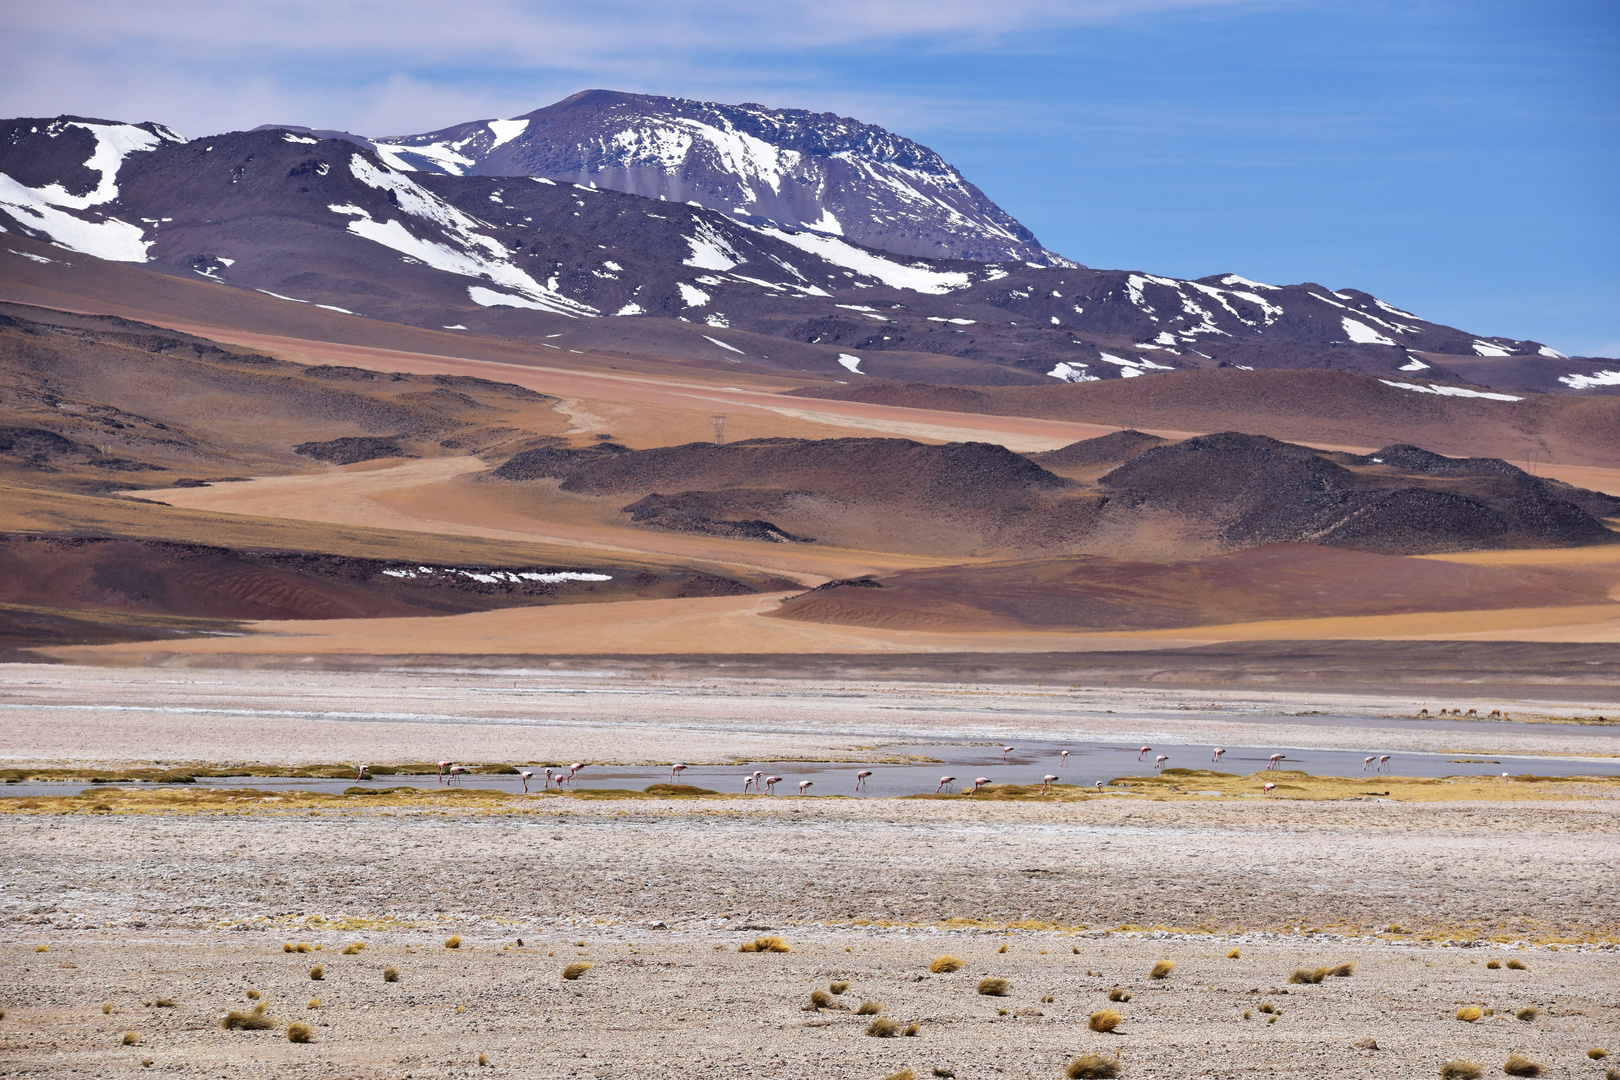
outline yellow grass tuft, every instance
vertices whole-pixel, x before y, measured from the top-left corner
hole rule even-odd
[[[460,935],[453,935],[444,942],[444,947],[448,949],[459,949],[462,943],[462,939]]]
[[[903,1028],[898,1022],[888,1017],[878,1016],[865,1028],[865,1034],[872,1037],[889,1038],[899,1036]]]
[[[914,1070],[909,1068],[904,1068],[894,1073],[887,1075],[883,1080],[916,1080],[916,1074]]]
[[[1586,1051],[1586,1056],[1592,1060],[1602,1060],[1608,1056],[1607,1050],[1603,1048],[1593,1048]]]
[[[1070,1080],[1109,1080],[1119,1075],[1120,1067],[1118,1058],[1092,1053],[1088,1053],[1073,1059],[1065,1069],[1064,1076]]]
[[[312,1043],[314,1031],[310,1024],[303,1022],[293,1022],[287,1026],[286,1035],[289,1042],[298,1043]]]
[[[122,1037],[122,1043],[125,1045],[137,1045],[140,1041],[140,1035],[136,1032],[132,1030],[125,1032]]]
[[[1454,1017],[1459,1021],[1470,1022],[1474,1022],[1481,1018],[1483,1012],[1481,1008],[1476,1006],[1469,1006],[1458,1009]]]
[[[1322,967],[1313,969],[1296,969],[1289,977],[1287,981],[1290,984],[1318,984],[1331,972],[1330,968]]]
[[[318,997],[310,999],[307,1005],[307,1009],[314,1009],[320,1007],[321,1003],[321,999]]]
[[[342,955],[356,955],[366,948],[366,943],[362,942],[355,942],[345,947],[342,951]]]
[[[880,1002],[873,1000],[866,1000],[856,1009],[856,1015],[860,1016],[877,1015],[883,1011],[884,1005]]]
[[[1480,1066],[1473,1062],[1461,1059],[1455,1059],[1445,1063],[1440,1070],[1441,1080],[1478,1080],[1483,1074],[1483,1070]]]
[[[250,1011],[231,1010],[221,1021],[222,1028],[229,1030],[265,1030],[276,1026],[276,1021],[266,1015],[266,1004],[262,1001]]]
[[[903,1035],[909,1037],[915,1037],[919,1035],[921,1026],[920,1022],[914,1021],[905,1027]]]
[[[483,1053],[480,1053],[477,1060],[477,1063],[480,1067],[489,1065],[487,1054]]]
[[[1533,1006],[1528,1006],[1517,1011],[1515,1015],[1518,1020],[1529,1022],[1535,1020],[1540,1014],[1540,1010]]]
[[[248,1000],[259,1000],[262,996],[260,992],[255,989],[248,989],[245,995]]]
[[[37,945],[34,951],[37,953],[44,953],[49,952],[49,946],[41,944],[43,945]]]
[[[316,965],[309,970],[309,977],[315,981],[320,981],[324,980],[324,965]]]
[[[932,973],[949,973],[958,971],[963,967],[965,962],[960,958],[953,955],[942,955],[930,963],[928,970]]]
[[[818,988],[812,991],[810,996],[811,1002],[810,1008],[815,1009],[832,1008],[835,1003],[834,997],[826,991]]]
[[[1226,954],[1228,959],[1240,959],[1240,948],[1234,948]]]
[[[1262,1002],[1258,1007],[1258,1011],[1264,1014],[1273,1014],[1277,1012],[1276,1006],[1269,1002]]]
[[[986,977],[977,984],[977,992],[981,995],[1002,997],[1009,996],[1011,989],[1011,983],[1007,979],[995,977]]]
[[[746,942],[740,946],[737,951],[741,953],[787,953],[791,951],[791,946],[780,937],[772,935],[757,938],[750,942]]]
[[[1355,967],[1355,963],[1344,963],[1332,967],[1329,974],[1334,977],[1350,977],[1353,973]]]
[[[1159,960],[1153,967],[1150,972],[1150,977],[1154,979],[1162,979],[1167,978],[1174,969],[1176,965],[1173,961],[1165,960]]]
[[[1252,1019],[1252,1012],[1246,1009],[1243,1014],[1243,1019],[1247,1020]]]
[[[1118,1003],[1131,1001],[1132,996],[1130,993],[1116,987],[1110,990],[1107,996],[1109,1001]]]
[[[1118,1011],[1105,1009],[1091,1014],[1088,1019],[1088,1026],[1092,1031],[1102,1033],[1113,1032],[1124,1019]]]
[[[1495,959],[1488,961],[1485,965],[1487,969],[1494,970],[1499,970],[1502,966],[1501,962]]]
[[[1008,946],[1005,942],[997,950],[998,954],[1005,954],[1008,950]]]
[[[561,977],[565,980],[577,980],[594,966],[591,962],[574,962],[566,966],[562,971]]]
[[[1072,945],[1071,950],[1072,954],[1079,955],[1080,951],[1077,945]]]
[[[105,1014],[110,1014],[114,1012],[114,1007],[113,1003],[109,1002],[102,1005],[102,1012]]]
[[[955,1076],[954,1071],[942,1066],[935,1066],[932,1071],[934,1077],[944,1080],[954,1080]]]
[[[840,995],[847,991],[850,984],[846,981],[830,982],[828,989],[833,995]]]
[[[399,981],[399,972],[394,966],[387,966],[383,972],[383,978],[385,982],[393,983]]]
[[[1518,1052],[1513,1052],[1503,1066],[1503,1072],[1510,1076],[1527,1077],[1538,1077],[1543,1075],[1544,1067]]]
[[[164,998],[159,998],[152,1002],[153,1007],[164,1008],[177,1008],[177,1002],[172,999]]]
[[[1511,959],[1506,962],[1506,967],[1511,970],[1528,970],[1527,965],[1518,959]]]

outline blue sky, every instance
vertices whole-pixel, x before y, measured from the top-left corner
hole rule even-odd
[[[1232,271],[1262,280],[1362,287],[1406,309],[1480,333],[1537,339],[1569,353],[1620,356],[1620,5],[1610,0],[1434,0],[998,0],[823,0],[597,1],[589,5],[500,0],[296,0],[223,6],[214,0],[64,0],[8,7],[0,16],[0,115],[80,114],[167,122],[189,136],[280,121],[378,134],[424,131],[458,121],[525,112],[579,89],[599,87],[834,111],[884,125],[933,146],[1054,249],[1088,264],[1186,276]]]

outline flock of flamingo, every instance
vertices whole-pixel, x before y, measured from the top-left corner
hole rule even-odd
[[[774,795],[774,788],[784,778],[756,770],[744,775],[742,791]],[[550,791],[553,785],[561,792],[586,765],[573,762],[567,770],[543,768],[543,790]],[[453,785],[470,769],[447,760],[438,762],[438,782]],[[1372,755],[1364,758],[1363,771],[1384,772],[1391,760],[1391,755]],[[874,773],[870,768],[856,771],[854,789],[857,793],[865,790],[865,780]],[[940,778],[935,794],[948,793],[948,789],[957,782],[957,776],[945,775]],[[669,782],[677,785],[681,773],[689,767],[683,763],[673,763],[670,768]],[[1046,795],[1060,778],[1056,773],[1042,776],[1041,793]],[[532,770],[518,770],[524,791],[528,793],[535,774]],[[1268,756],[1266,770],[1277,770],[1287,755],[1276,753]],[[972,780],[971,795],[994,782],[989,777],[977,777]],[[1154,770],[1162,770],[1170,759],[1168,755],[1160,753],[1154,759]],[[1210,761],[1219,763],[1227,751],[1224,747],[1214,747]],[[798,781],[798,793],[802,797],[815,783],[810,780]],[[1017,747],[1002,745],[1003,763],[1010,764],[1010,755]],[[362,765],[356,780],[370,780],[369,765]],[[1137,760],[1142,761],[1154,749],[1150,746],[1141,746]],[[1071,751],[1059,751],[1060,767],[1066,764]],[[1277,786],[1268,780],[1262,787],[1263,793],[1270,794]],[[1099,793],[1104,786],[1104,780],[1093,784]]]

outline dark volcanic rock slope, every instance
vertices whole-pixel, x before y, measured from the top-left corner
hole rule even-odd
[[[1620,392],[1613,361],[1568,361],[1535,342],[1480,337],[1420,319],[1364,293],[1305,284],[1277,287],[1228,274],[1191,281],[1121,270],[895,256],[837,236],[739,220],[718,210],[543,179],[402,172],[357,143],[277,129],[182,141],[161,127],[62,118],[0,122],[0,228],[62,248],[362,316],[425,326],[488,331],[552,347],[593,346],[807,371],[848,380],[878,377],[993,384],[1137,378],[1190,367],[1330,368],[1371,373],[1412,394],[1459,394],[1509,402],[1516,395],[1473,389],[1464,382],[1585,393]],[[56,262],[49,247],[6,256]]]

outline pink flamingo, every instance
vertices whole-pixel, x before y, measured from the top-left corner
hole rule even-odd
[[[1226,750],[1225,748],[1215,747],[1212,752],[1211,762],[1220,762]]]
[[[1004,745],[1002,747],[1004,763],[1007,763],[1008,756],[1016,747]]]
[[[583,763],[571,763],[568,773],[568,778],[570,782],[575,775],[585,767]]]
[[[438,762],[438,781],[443,783],[445,775],[454,763],[446,760]]]
[[[756,794],[761,790],[761,779],[764,775],[763,771],[756,770],[751,775]]]
[[[1280,753],[1269,755],[1267,769],[1276,769],[1281,761],[1285,760],[1285,755]]]
[[[745,774],[743,793],[746,794],[754,783],[754,776],[749,774]]]
[[[1363,772],[1367,771],[1369,765],[1370,765],[1377,760],[1377,756],[1368,756],[1364,758]]]
[[[1169,759],[1168,755],[1161,754],[1156,756],[1154,766],[1155,770],[1161,770]]]
[[[1276,786],[1275,783],[1267,782],[1263,786],[1263,790],[1267,795],[1274,790]]]
[[[1067,749],[1060,751],[1060,767],[1066,766],[1066,760],[1070,753]]]
[[[1144,746],[1140,748],[1138,761],[1142,761],[1147,753],[1152,752],[1153,748],[1150,746]]]
[[[1510,777],[1510,773],[1503,772],[1500,778],[1501,782],[1505,783],[1509,781]]]
[[[1049,793],[1050,785],[1058,780],[1058,776],[1052,774],[1048,774],[1043,777],[1041,793],[1044,794]]]
[[[676,783],[678,774],[684,771],[688,767],[684,764],[680,763],[676,763],[671,766],[670,777],[670,783]]]
[[[452,765],[448,771],[447,783],[454,783],[458,777],[465,773],[466,769],[462,766],[458,765]]]
[[[863,790],[864,780],[872,774],[872,770],[859,770],[856,774],[856,781],[855,790],[859,791]]]
[[[955,782],[956,777],[947,775],[940,778],[939,784],[936,788],[936,794],[940,793],[949,785]],[[1506,774],[1503,775],[1505,779]]]
[[[980,787],[988,785],[992,783],[990,778],[979,777],[974,779],[972,793],[976,794]]]
[[[798,792],[800,796],[804,795],[807,788],[813,786],[813,781],[807,780],[803,780],[798,783]]]
[[[369,772],[369,765],[362,764],[359,768],[356,780],[357,782],[370,779]]]
[[[529,793],[529,782],[533,775],[532,771],[524,770],[520,770],[519,775],[523,784],[524,792]]]
[[[1383,755],[1379,757],[1376,771],[1381,773],[1391,760],[1390,755]]]
[[[1099,794],[1102,792],[1104,785],[1104,781],[1095,781],[1095,787]]]
[[[764,782],[767,794],[774,794],[774,786],[783,779],[779,776],[766,776]]]

